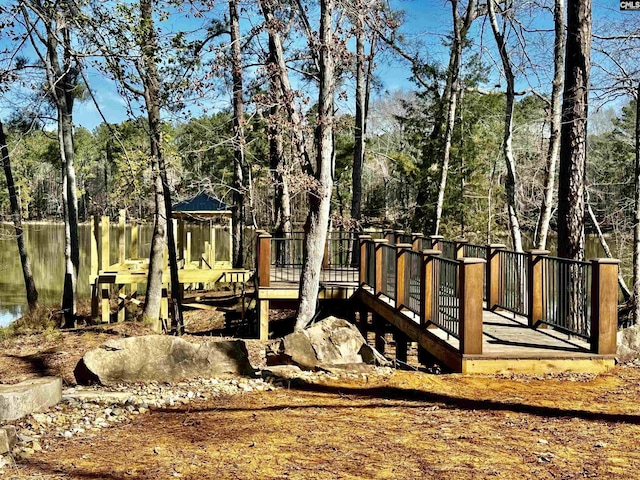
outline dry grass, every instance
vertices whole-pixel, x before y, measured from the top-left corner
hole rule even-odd
[[[97,436],[57,441],[50,450],[31,458],[13,471],[13,478],[68,478],[149,479],[179,478],[244,479],[408,479],[421,478],[453,480],[495,478],[515,479],[640,478],[638,385],[640,373],[636,368],[619,367],[609,374],[593,378],[576,376],[540,379],[528,377],[507,378],[452,375],[436,376],[413,372],[398,372],[386,379],[373,376],[359,380],[343,380],[322,384],[301,384],[287,390],[222,398],[181,408],[153,411],[127,425],[115,426]]]

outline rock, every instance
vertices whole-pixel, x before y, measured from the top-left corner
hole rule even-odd
[[[390,363],[381,355],[368,345],[356,327],[347,321],[334,317],[329,317],[303,330],[295,332],[271,343],[267,348],[267,365],[293,364],[303,369],[313,370],[321,368],[329,368],[338,365],[373,363],[386,365]]]
[[[11,452],[13,448],[17,442],[16,430],[15,426],[11,425],[7,425],[0,428],[0,455]]]
[[[6,421],[19,419],[31,413],[45,410],[56,404],[61,400],[62,394],[62,383],[60,378],[52,377],[44,377],[25,381],[14,385],[0,385],[0,421]]]
[[[624,360],[628,360],[640,357],[640,324],[639,324],[620,330],[617,334],[617,356]]]
[[[86,353],[73,371],[78,384],[103,384],[147,382],[174,382],[190,378],[233,374],[248,375],[252,374],[253,370],[248,360],[248,353],[244,341],[210,341],[195,345],[180,338],[160,335],[143,336],[112,340],[99,347]]]
[[[261,372],[263,378],[266,379],[270,377],[291,378],[297,378],[300,374],[302,372],[300,368],[294,365],[275,365],[266,369]]]

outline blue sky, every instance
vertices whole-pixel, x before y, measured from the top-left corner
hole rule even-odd
[[[392,0],[392,7],[406,11],[406,21],[401,30],[409,43],[416,42],[421,45],[421,51],[424,56],[446,65],[448,58],[447,48],[443,44],[444,35],[448,34],[451,28],[451,8],[449,3],[444,0]],[[118,93],[114,82],[91,70],[87,70],[89,82],[104,115],[109,122],[120,122],[127,118],[125,102]],[[382,83],[381,95],[399,90],[407,91],[415,89],[415,85],[408,80],[410,73],[408,62],[388,57],[378,58],[377,76]],[[640,12],[620,12],[618,0],[596,0],[593,5],[594,13],[594,31],[602,30],[609,21],[616,21],[624,16],[635,15],[640,19]],[[486,62],[495,67],[491,69],[491,85],[499,83],[498,74],[500,70],[495,63],[494,42],[489,27],[485,24],[485,38],[481,40],[479,35],[483,22],[477,21],[472,34],[477,45],[483,45],[483,57]],[[530,86],[544,90],[548,84],[550,69],[550,54],[543,46],[536,52],[541,58],[539,67],[530,73],[530,82],[520,81],[519,88],[525,89]],[[74,123],[91,129],[103,121],[91,100],[81,103],[77,103],[74,112]],[[213,110],[229,105],[229,92],[224,92],[219,97],[208,100]],[[551,16],[543,18],[532,19],[530,24],[540,28],[551,28]],[[8,99],[0,99],[0,114],[4,119],[8,114]],[[249,21],[253,24],[259,23],[260,17],[248,19],[245,12],[241,21]],[[170,18],[167,23],[172,26],[176,20]],[[193,109],[195,114],[201,111],[198,106]],[[344,103],[348,111],[348,103]]]

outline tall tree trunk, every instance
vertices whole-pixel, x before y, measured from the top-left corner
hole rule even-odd
[[[281,77],[278,70],[276,46],[274,40],[275,35],[269,35],[269,63],[268,67],[272,100],[272,105],[269,112],[268,129],[270,166],[274,190],[274,199],[273,203],[275,232],[278,237],[288,236],[292,232],[291,217],[291,207],[288,176],[286,172],[287,166],[287,158],[284,152],[282,126],[282,114],[281,105],[283,101],[283,89],[281,83]]]
[[[316,136],[317,153],[316,160],[316,171],[317,187],[309,193],[310,209],[305,228],[305,258],[300,281],[300,304],[295,329],[303,329],[311,322],[315,314],[319,288],[320,277],[329,220],[331,196],[333,183],[332,174],[333,168],[333,127],[335,79],[333,51],[334,47],[332,24],[334,0],[320,0],[320,28],[319,75],[320,79]]]
[[[633,263],[633,297],[634,301],[633,308],[633,323],[636,324],[640,323],[640,81],[637,86],[636,97],[635,141],[635,176],[634,180],[635,188],[634,209],[635,207],[634,230]]]
[[[27,301],[29,310],[34,310],[38,304],[38,292],[34,280],[29,256],[27,250],[22,223],[22,217],[20,205],[20,199],[15,187],[9,153],[7,139],[4,131],[2,122],[0,120],[0,152],[2,159],[2,163],[7,184],[12,219],[13,221],[17,245],[21,263],[25,285]]]
[[[166,165],[162,147],[160,104],[161,100],[159,75],[154,58],[158,50],[153,18],[153,0],[140,0],[142,53],[142,66],[140,70],[144,91],[144,98],[148,117],[152,170],[155,176],[154,183],[155,215],[150,257],[145,306],[143,312],[144,317],[156,322],[159,317],[162,287],[162,273],[164,265],[164,250],[168,242],[168,252],[170,273],[173,326],[179,334],[182,333],[183,324],[175,240],[171,218],[172,205]]]
[[[543,198],[536,230],[537,236],[535,243],[538,249],[545,249],[553,207],[553,196],[557,164],[560,147],[560,135],[563,77],[564,67],[565,31],[564,16],[564,0],[555,0],[554,15],[555,35],[554,58],[554,74],[550,105],[550,132],[545,171]]]
[[[73,124],[73,110],[75,90],[77,85],[78,69],[71,51],[71,40],[68,25],[70,8],[64,3],[55,13],[55,17],[46,26],[47,32],[45,65],[49,90],[52,94],[57,110],[59,148],[62,162],[63,208],[65,227],[65,272],[62,302],[62,309],[64,313],[64,327],[71,327],[75,325],[77,293],[77,283],[79,267],[78,206],[74,159]],[[61,53],[57,52],[60,47]]]
[[[434,223],[434,235],[439,234],[444,203],[450,159],[451,147],[459,93],[461,87],[459,79],[461,68],[463,44],[470,26],[476,15],[476,0],[470,0],[467,6],[467,11],[464,18],[460,17],[458,10],[458,0],[451,0],[453,27],[453,41],[451,47],[447,83],[445,89],[444,98],[446,102],[446,122],[441,171],[441,175],[439,184]]]
[[[243,101],[243,82],[241,45],[239,21],[237,6],[237,0],[229,0],[231,48],[231,61],[233,92],[234,155],[234,167],[233,190],[234,205],[233,212],[233,244],[232,249],[233,267],[238,268],[243,267],[243,235],[245,223],[245,186],[243,168],[245,160],[244,116]]]
[[[584,191],[586,160],[586,146],[591,38],[591,0],[569,0],[567,6],[567,38],[566,43],[564,91],[562,114],[558,205],[558,256],[580,260],[584,259],[585,234],[584,227],[585,205]]]
[[[273,45],[272,53],[276,72],[279,78],[279,84],[281,88],[282,97],[291,125],[291,134],[296,152],[304,173],[308,175],[313,175],[313,170],[304,135],[304,130],[301,116],[296,107],[294,99],[294,93],[291,87],[283,51],[282,41],[279,32],[282,27],[280,23],[275,17],[273,10],[273,0],[259,0],[259,5],[263,13],[265,19],[269,40]]]
[[[515,251],[519,252],[523,251],[520,227],[518,218],[516,190],[517,183],[516,176],[516,165],[513,152],[512,140],[513,138],[513,119],[515,100],[515,78],[510,60],[504,35],[500,30],[497,20],[495,10],[495,0],[489,0],[488,4],[488,10],[490,21],[499,52],[507,85],[506,92],[506,101],[504,123],[503,152],[507,169],[507,179],[505,187],[507,199],[507,205],[509,221],[513,244]]]
[[[362,175],[364,162],[365,150],[366,99],[367,88],[365,74],[365,51],[364,38],[365,36],[363,14],[358,12],[356,31],[356,83],[355,100],[356,104],[355,117],[354,159],[352,173],[352,191],[351,214],[352,218],[359,221],[361,217],[362,189]]]

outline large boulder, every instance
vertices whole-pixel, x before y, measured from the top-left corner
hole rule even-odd
[[[24,381],[18,384],[8,385],[0,385],[0,421],[7,421],[19,419],[29,414],[46,410],[50,407],[60,402],[62,395],[62,383],[60,378],[54,377],[43,377]]]
[[[640,357],[640,324],[619,330],[617,336],[617,353],[618,357],[624,360],[627,360]]]
[[[303,330],[297,331],[273,342],[267,348],[267,365],[273,365],[292,364],[308,370],[327,369],[341,365],[345,366],[365,363],[369,364],[388,365],[388,361],[374,349],[368,345],[356,327],[347,321],[334,317],[329,317]]]
[[[254,371],[249,362],[246,346],[243,341],[210,341],[202,343],[192,343],[176,337],[157,335],[143,336],[112,340],[97,348],[87,352],[75,368],[74,373],[77,383],[86,385],[98,383],[102,384],[147,382],[151,381],[166,382],[173,382],[196,377],[210,377],[224,375],[250,375]]]

